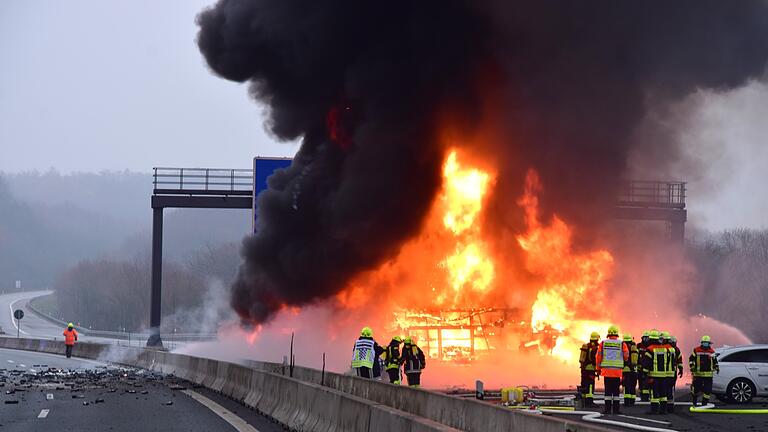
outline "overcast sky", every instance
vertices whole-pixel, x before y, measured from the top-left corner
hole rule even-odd
[[[195,15],[214,0],[129,0],[117,1],[1,0],[0,8],[0,171],[12,172],[53,167],[64,172],[78,171],[123,170],[149,171],[152,166],[188,166],[248,168],[254,155],[289,156],[295,152],[295,145],[276,142],[265,134],[261,119],[261,108],[248,98],[245,86],[223,80],[211,74],[196,46]]]
[[[113,170],[149,171],[153,166],[248,168],[253,156],[292,156],[297,145],[277,142],[266,135],[262,123],[262,108],[248,98],[245,86],[219,79],[209,72],[196,45],[195,15],[214,0],[124,0],[120,1],[0,0],[0,172],[56,169],[62,172]],[[689,193],[690,221],[711,230],[737,226],[768,227],[768,121],[768,85],[755,83],[732,92],[700,95],[691,98],[692,115],[680,137],[689,144],[691,157],[708,157],[699,181],[688,173]]]

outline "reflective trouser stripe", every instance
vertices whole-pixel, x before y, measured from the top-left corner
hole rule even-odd
[[[594,394],[593,393],[593,385],[590,385],[589,384],[587,393],[585,393],[585,397],[589,398],[593,398]]]
[[[627,399],[636,399],[636,395],[630,394],[624,394],[624,398]]]

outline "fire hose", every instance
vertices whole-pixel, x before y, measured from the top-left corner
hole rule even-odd
[[[715,408],[714,409],[715,405],[710,403],[704,406],[698,407],[690,407],[689,411],[693,413],[702,413],[725,414],[768,414],[768,409],[735,409]]]
[[[671,429],[640,425],[626,422],[604,419],[602,414],[598,412],[588,411],[572,411],[552,410],[548,408],[539,408],[538,410],[522,411],[533,414],[540,414],[547,413],[563,415],[580,415],[582,416],[581,420],[588,422],[601,424],[621,427],[636,430],[650,432],[677,432]],[[663,421],[640,418],[641,417],[622,416],[622,417],[669,425],[672,423]]]

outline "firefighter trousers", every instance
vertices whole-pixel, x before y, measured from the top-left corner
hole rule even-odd
[[[622,382],[624,389],[624,402],[625,406],[634,405],[636,398],[637,374],[636,372],[624,372]]]
[[[651,413],[656,414],[662,412],[666,413],[667,409],[667,384],[668,378],[664,377],[651,377],[652,382],[650,386],[650,391]]]
[[[390,383],[399,385],[400,383],[401,378],[400,373],[400,369],[398,368],[391,368],[386,370],[389,377],[389,379]]]
[[[421,371],[416,371],[418,372],[406,372],[407,382],[408,380],[408,385],[412,387],[419,387],[420,385],[420,381]]]
[[[708,403],[712,393],[713,377],[693,377],[692,388],[693,401],[696,402],[699,394],[703,395],[702,396],[702,404],[704,405]]]

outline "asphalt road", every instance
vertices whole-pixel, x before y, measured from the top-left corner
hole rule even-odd
[[[637,419],[613,415],[604,416],[605,419],[614,420],[640,425],[686,432],[753,431],[768,431],[768,415],[753,414],[749,415],[702,413],[692,413],[688,411],[690,405],[676,406],[675,414],[657,415],[647,415],[650,406],[644,405],[639,405],[627,408],[622,405],[621,409],[623,415],[637,417]],[[730,405],[714,401],[718,408],[749,409],[768,409],[768,402],[764,399],[755,399],[758,401],[748,405]],[[679,402],[690,401],[690,397],[686,395],[677,397]],[[575,416],[569,415],[559,415],[563,418],[567,417],[573,420]],[[590,411],[602,412],[602,407]],[[632,430],[629,428],[615,428],[619,430]],[[658,422],[668,422],[668,424],[656,423]],[[646,419],[650,421],[644,421],[639,419]]]
[[[284,430],[243,405],[173,377],[86,360],[40,353],[0,349],[0,430],[25,432],[34,431],[110,431],[122,432],[151,431],[218,431],[274,432]]]
[[[19,333],[20,337],[62,340],[64,328],[40,317],[29,308],[28,303],[33,298],[49,294],[52,291],[28,291],[0,295],[0,326],[5,332],[7,337],[16,337],[17,333],[16,321],[13,317],[13,310],[20,309],[24,311],[24,317],[20,323]],[[116,344],[118,340],[109,338],[81,335],[79,340],[90,342],[108,344]],[[142,339],[133,341],[133,346],[143,345],[146,341]],[[123,339],[120,344],[128,344]]]

